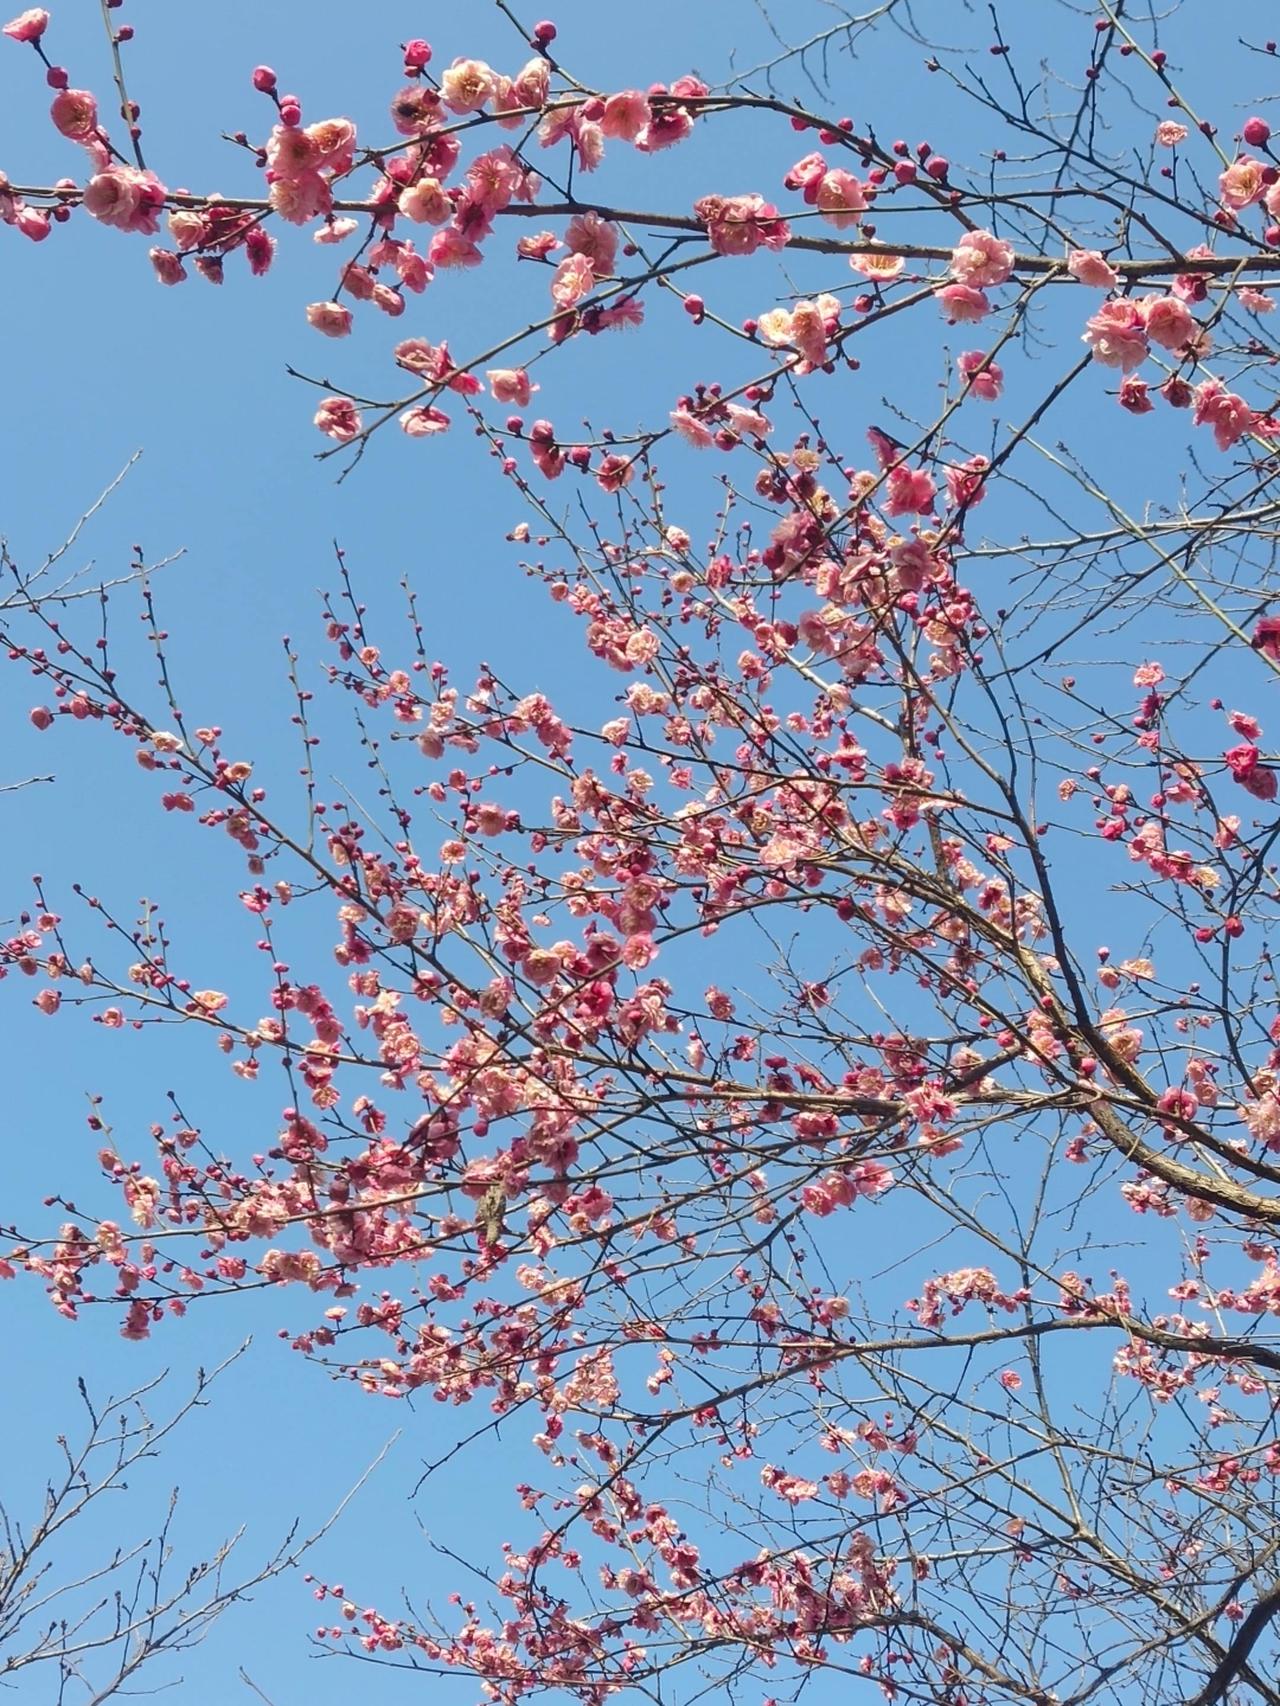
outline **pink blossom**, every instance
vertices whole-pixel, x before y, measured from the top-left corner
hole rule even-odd
[[[891,469],[887,476],[888,497],[884,507],[887,514],[894,516],[913,513],[928,514],[932,509],[937,487],[927,470],[914,470],[900,464]]]
[[[1241,286],[1236,293],[1237,301],[1241,307],[1254,314],[1264,314],[1274,312],[1275,300],[1265,292],[1248,286]]]
[[[1161,146],[1173,147],[1185,140],[1189,134],[1188,127],[1175,120],[1164,120],[1157,124],[1155,132],[1155,139]]]
[[[433,177],[425,177],[400,193],[397,204],[400,212],[412,222],[441,225],[452,216],[453,204],[440,182]]]
[[[1023,1383],[1022,1378],[1016,1371],[1009,1369],[1002,1371],[999,1377],[1000,1384],[1008,1391],[1015,1392],[1020,1389]]]
[[[399,420],[402,430],[410,437],[432,436],[448,430],[451,424],[449,417],[440,410],[430,406],[419,406],[400,415]]]
[[[950,269],[953,278],[961,284],[979,288],[993,287],[1004,283],[1013,273],[1015,252],[1010,244],[983,230],[966,232],[952,251]]]
[[[849,257],[850,269],[874,282],[888,282],[902,273],[906,265],[904,256],[880,250],[866,250],[856,252]]]
[[[558,266],[551,283],[551,296],[557,307],[562,310],[571,308],[590,293],[595,283],[594,271],[590,260],[584,255],[572,254]]]
[[[359,434],[362,428],[362,419],[354,404],[348,399],[340,397],[329,397],[324,400],[315,414],[314,424],[321,432],[342,443],[348,442]]]
[[[349,216],[339,218],[329,218],[313,235],[312,240],[318,244],[336,244],[343,241],[358,229],[358,222]]]
[[[1264,162],[1252,157],[1240,157],[1224,170],[1219,176],[1219,193],[1223,205],[1233,211],[1240,211],[1261,199],[1266,185],[1263,176]]]
[[[62,995],[58,991],[46,988],[34,999],[34,1005],[44,1014],[51,1015],[57,1012],[61,1004]]]
[[[695,448],[708,448],[714,444],[714,434],[706,422],[693,415],[687,407],[682,406],[670,414],[671,425],[685,441]]]
[[[487,64],[479,60],[458,58],[443,74],[440,81],[441,96],[451,111],[458,114],[475,112],[485,105],[496,91],[496,75]]]
[[[487,376],[494,399],[498,402],[527,408],[533,394],[539,387],[531,383],[528,373],[524,368],[487,370]]]
[[[572,253],[584,256],[590,261],[595,279],[610,278],[615,269],[618,240],[617,229],[593,210],[573,217],[565,233],[565,244]]]
[[[967,382],[969,394],[982,400],[992,402],[997,401],[1002,391],[1003,371],[997,364],[988,361],[986,354],[980,350],[962,353],[957,359],[957,369],[962,380]]]
[[[959,464],[947,465],[945,474],[949,505],[954,508],[972,508],[984,501],[986,494],[986,479],[989,466],[988,458],[979,454]]]
[[[1253,428],[1256,418],[1253,411],[1240,396],[1226,390],[1221,381],[1210,378],[1195,388],[1194,425],[1211,424],[1218,449],[1228,450]]]
[[[311,164],[314,169],[340,174],[349,171],[353,163],[357,136],[356,125],[345,117],[321,121],[307,127],[303,133],[313,148],[313,159]]]
[[[50,20],[50,13],[45,8],[30,8],[16,17],[4,26],[0,33],[16,42],[25,43],[33,43],[39,41],[46,29]]]
[[[292,177],[272,177],[269,184],[268,198],[274,211],[287,222],[300,225],[330,212],[332,205],[332,193],[328,181],[317,171],[307,171]]]
[[[158,282],[170,286],[178,284],[187,279],[187,274],[180,255],[154,246],[149,252],[149,257],[155,270]]]
[[[1143,298],[1138,304],[1149,339],[1167,350],[1180,350],[1195,336],[1200,327],[1183,301],[1172,295]]]
[[[1083,285],[1110,290],[1118,282],[1118,274],[1098,250],[1072,249],[1068,255],[1067,268],[1070,275]]]
[[[83,206],[91,216],[105,224],[129,233],[155,234],[158,229],[158,220],[167,192],[154,173],[126,166],[113,166],[91,178],[83,193]]]
[[[483,254],[476,242],[466,235],[455,226],[451,225],[440,229],[432,239],[428,252],[428,259],[432,265],[445,269],[479,266],[483,260]]]
[[[825,173],[817,190],[816,204],[824,219],[839,230],[858,225],[862,214],[868,207],[867,186],[843,168],[835,168]]]
[[[707,195],[695,202],[693,211],[706,227],[711,248],[722,255],[749,255],[761,247],[776,250],[783,248],[790,239],[790,228],[780,216],[776,207],[764,201],[760,195],[753,193],[735,196]]]
[[[607,137],[634,143],[651,120],[652,114],[648,97],[640,90],[627,90],[610,95],[605,102],[605,110],[600,122],[603,134]]]
[[[937,288],[933,294],[943,315],[949,324],[967,324],[980,322],[991,310],[991,303],[982,289],[963,283],[953,283]]]
[[[82,143],[94,136],[97,130],[98,112],[96,99],[90,91],[67,88],[58,92],[51,103],[50,116],[59,133],[70,140]]]
[[[1119,388],[1117,396],[1120,406],[1135,416],[1153,412],[1155,406],[1150,397],[1148,383],[1134,374],[1129,374],[1123,380]]]
[[[308,323],[326,336],[335,338],[349,335],[352,328],[352,317],[351,310],[338,302],[331,300],[309,304],[306,309]]]
[[[1104,366],[1117,367],[1126,372],[1140,365],[1148,353],[1146,330],[1143,318],[1134,304],[1126,300],[1107,301],[1087,322],[1081,339],[1091,346],[1094,359]]]

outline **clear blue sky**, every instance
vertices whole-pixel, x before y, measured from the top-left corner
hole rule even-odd
[[[421,333],[468,352],[517,315],[489,273],[445,275],[394,327],[366,320],[348,345],[331,346],[306,329],[301,305],[329,294],[337,254],[288,231],[271,277],[253,282],[232,262],[224,288],[155,286],[142,244],[79,219],[38,248],[0,229],[5,335],[0,347],[5,405],[0,528],[27,567],[55,544],[136,449],[143,459],[70,556],[106,575],[123,571],[135,539],[152,559],[186,551],[156,582],[184,705],[196,722],[213,717],[277,770],[282,790],[295,768],[279,639],[286,632],[312,661],[322,654],[315,588],[333,583],[332,540],[340,541],[374,607],[394,612],[400,575],[411,574],[428,620],[428,648],[454,665],[460,685],[483,657],[509,679],[601,703],[580,681],[579,637],[514,570],[500,534],[520,516],[497,509],[466,434],[418,445],[387,432],[362,468],[339,487],[309,425],[315,395],[284,376],[285,363],[383,388],[393,337]],[[30,1509],[56,1431],[70,1429],[77,1375],[100,1397],[172,1368],[174,1394],[252,1331],[257,1341],[212,1405],[96,1532],[141,1535],[171,1481],[184,1491],[178,1563],[244,1521],[246,1558],[266,1553],[292,1519],[316,1525],[395,1429],[404,1434],[368,1491],[314,1558],[314,1568],[391,1610],[402,1586],[438,1601],[457,1579],[426,1547],[418,1521],[448,1538],[502,1536],[507,1476],[475,1454],[416,1511],[406,1493],[452,1420],[437,1407],[384,1405],[324,1379],[274,1340],[306,1308],[289,1294],[194,1309],[188,1323],[136,1348],[119,1340],[114,1310],[63,1324],[29,1283],[1,1292],[9,1376],[0,1489],[19,1513]],[[441,62],[465,51],[514,70],[524,56],[510,27],[489,4],[352,6],[333,0],[221,0],[217,7],[132,0],[119,16],[137,26],[127,61],[151,162],[170,186],[248,193],[255,174],[218,131],[262,128],[267,114],[247,75],[264,60],[304,97],[308,119],[345,112],[381,138],[405,37],[427,34]],[[59,785],[0,797],[0,917],[25,905],[35,869],[65,901],[79,880],[128,917],[140,895],[158,899],[206,984],[233,988],[251,958],[252,930],[227,916],[222,851],[164,821],[116,764],[95,766],[89,742],[36,738],[24,714],[40,695],[12,668],[0,673],[5,781],[53,768]],[[155,1035],[126,1044],[85,1023],[46,1022],[15,988],[6,992],[6,1161],[0,1218],[38,1224],[40,1195],[54,1188],[97,1190],[85,1094],[100,1093],[123,1150],[139,1154],[172,1086],[192,1118],[231,1150],[247,1104],[199,1038]],[[649,0],[630,8],[566,0],[554,8],[565,63],[602,86],[641,84],[692,69],[719,80],[731,47],[744,68],[776,52],[765,11],[751,0]],[[327,1706],[366,1686],[394,1699],[413,1683],[305,1658],[308,1592],[296,1576],[268,1588],[181,1667],[188,1706],[219,1706],[248,1694],[234,1677],[240,1662],[278,1706]],[[958,162],[973,157],[990,134],[918,72],[922,46],[890,31],[871,49],[874,72],[832,55],[833,106],[888,137],[928,132]],[[735,121],[717,125],[693,155],[605,168],[604,193],[680,208],[707,189],[781,194],[780,174],[802,150],[781,122],[769,132]],[[665,411],[701,371],[705,345],[673,304],[624,349],[600,340],[562,365],[609,363],[613,426]],[[40,181],[79,169],[78,154],[46,125],[47,94],[25,50],[0,42],[0,164],[15,181]],[[1195,41],[1197,90],[1229,134],[1259,61],[1228,60],[1231,45],[1207,31]],[[109,78],[94,6],[54,5],[53,51],[109,106]],[[1036,21],[1024,53],[1083,65],[1090,23],[1042,0],[1023,0],[1008,13]],[[985,9],[919,0],[916,25],[986,47]],[[856,443],[891,376],[870,366],[858,397],[835,404]],[[819,0],[778,0],[772,15],[793,41],[832,21]],[[924,407],[940,375],[935,344],[894,346]],[[1270,8],[1256,1],[1231,8],[1232,35],[1264,35]],[[138,656],[124,602],[116,621],[125,658]],[[21,1702],[53,1698],[44,1678],[18,1686]],[[793,69],[780,75],[782,91],[817,98]],[[1129,471],[1136,492],[1156,466],[1139,456]],[[342,777],[359,792],[359,766],[348,751]],[[275,1089],[253,1105],[268,1131]],[[469,1701],[476,1690],[463,1680],[445,1696]],[[213,905],[201,874],[220,880]],[[547,404],[568,423],[570,402]]]

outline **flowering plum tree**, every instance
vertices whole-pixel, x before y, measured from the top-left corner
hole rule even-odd
[[[144,560],[105,604],[139,599],[161,682],[153,692],[11,560],[2,634],[51,742],[126,755],[149,810],[227,847],[227,907],[250,913],[259,949],[240,991],[220,991],[155,921],[128,926],[86,873],[82,902],[38,888],[3,954],[11,985],[58,1024],[204,1031],[237,1083],[213,1129],[163,1118],[146,1154],[101,1137],[95,1208],[79,1180],[52,1181],[58,1219],[15,1226],[3,1271],[41,1281],[64,1316],[116,1309],[126,1339],[180,1332],[191,1301],[286,1287],[296,1351],[382,1396],[472,1407],[479,1461],[500,1428],[531,1441],[504,1551],[451,1623],[336,1598],[319,1638],[423,1673],[469,1673],[485,1698],[790,1698],[811,1678],[863,1679],[900,1702],[1280,1701],[1280,1337],[1280,1009],[1267,937],[1277,906],[1277,772],[1264,730],[1280,661],[1273,310],[1280,281],[1280,170],[1248,79],[1275,75],[1275,43],[1242,40],[1222,113],[1206,113],[1154,7],[1109,0],[1070,13],[1083,75],[1069,94],[1036,69],[1035,7],[992,7],[970,49],[920,48],[901,123],[941,92],[970,106],[966,139],[884,140],[814,58],[856,42],[862,80],[886,31],[929,31],[922,8],[887,0],[730,81],[599,87],[570,69],[559,32],[496,0],[515,50],[505,69],[466,55],[466,41],[407,41],[369,117],[321,116],[259,65],[260,128],[237,135],[238,194],[172,187],[127,86],[132,31],[108,0],[109,80],[92,88],[81,29],[34,7],[4,29],[51,88],[52,137],[0,192],[6,240],[68,245],[94,221],[134,238],[162,287],[270,272],[278,245],[318,243],[298,337],[344,340],[325,379],[296,373],[326,463],[376,483],[383,435],[475,434],[476,469],[520,514],[476,549],[507,550],[581,636],[591,717],[471,659],[462,687],[430,648],[412,591],[404,628],[375,626],[341,552],[323,618],[329,686],[354,712],[382,816],[328,800],[313,755],[328,726],[290,641],[305,802],[277,808],[270,763],[185,712]],[[702,372],[641,425],[564,424],[609,411],[672,328],[705,339]],[[698,178],[704,140],[724,125],[755,126],[776,167],[755,185]],[[443,284],[467,268],[507,316],[485,349],[451,347]],[[633,186],[673,150],[688,160],[649,203]]]

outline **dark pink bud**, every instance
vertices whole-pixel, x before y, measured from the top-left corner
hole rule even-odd
[[[46,73],[46,81],[49,87],[60,90],[69,87],[69,74],[65,68],[60,66],[50,66]]]
[[[404,44],[404,60],[406,68],[418,71],[422,70],[430,62],[432,55],[430,44],[422,38],[416,38]]]
[[[1252,116],[1245,121],[1242,132],[1242,137],[1246,144],[1256,147],[1265,146],[1270,139],[1271,131],[1269,124],[1262,118],[1258,116]]]
[[[929,159],[925,169],[928,175],[937,182],[945,181],[949,173],[950,163],[946,156],[935,155]]]
[[[532,33],[532,40],[536,46],[545,48],[555,40],[558,33],[556,25],[551,20],[542,20],[535,24]]]
[[[269,94],[273,93],[277,86],[277,73],[269,66],[262,65],[255,68],[252,74],[252,86],[259,92]]]
[[[33,726],[40,730],[44,730],[51,726],[54,719],[53,713],[48,707],[39,706],[32,709],[29,714],[29,719]]]
[[[288,95],[281,98],[279,105],[279,112],[282,123],[289,128],[296,128],[300,126],[302,117],[302,111],[301,104],[297,97]]]

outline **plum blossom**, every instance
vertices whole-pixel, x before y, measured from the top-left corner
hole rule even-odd
[[[870,204],[867,194],[867,186],[844,169],[834,168],[824,174],[816,195],[816,205],[824,219],[838,230],[856,226]]]
[[[80,143],[86,142],[97,136],[98,111],[96,99],[90,91],[67,88],[58,92],[51,103],[50,116],[58,132],[68,139]]]
[[[889,470],[887,480],[888,497],[884,507],[887,514],[894,516],[913,513],[927,514],[932,510],[936,489],[935,481],[926,470],[914,470],[900,464]]]
[[[524,368],[512,369],[491,369],[486,374],[494,400],[501,403],[527,407],[533,394],[539,387],[531,383],[528,373]]]
[[[950,262],[950,274],[960,284],[982,289],[997,286],[1007,281],[1013,271],[1015,252],[1010,244],[983,230],[965,233],[953,250]]]
[[[1091,346],[1094,359],[1104,366],[1116,367],[1127,372],[1142,364],[1148,353],[1146,326],[1143,317],[1135,305],[1127,300],[1107,301],[1087,322],[1081,339]]]
[[[352,328],[352,310],[337,302],[331,300],[309,304],[306,310],[307,323],[326,336],[335,338],[349,335]]]
[[[1143,298],[1137,305],[1144,322],[1148,338],[1163,348],[1176,351],[1184,347],[1193,339],[1200,328],[1184,302],[1172,295]]]
[[[647,95],[638,90],[628,90],[613,94],[606,99],[604,113],[600,121],[601,130],[605,137],[634,143],[651,121],[652,112]]]
[[[1001,393],[1004,374],[999,365],[989,361],[985,351],[970,351],[961,354],[957,359],[957,369],[962,381],[967,383],[969,394],[982,400],[992,402],[997,401]]]
[[[1219,194],[1223,205],[1233,211],[1240,211],[1260,200],[1267,185],[1263,175],[1265,165],[1263,161],[1250,157],[1240,157],[1224,170],[1219,176]]]
[[[20,43],[34,43],[39,41],[47,28],[50,18],[49,10],[42,8],[30,8],[20,14],[0,29],[0,34]]]
[[[1241,397],[1228,391],[1220,380],[1208,379],[1195,388],[1194,425],[1209,424],[1213,429],[1215,441],[1219,449],[1228,450],[1253,428],[1256,418],[1254,412]]]
[[[456,114],[465,114],[477,111],[487,103],[496,91],[497,81],[495,74],[487,64],[479,60],[458,58],[443,74],[440,80],[441,97],[448,108]]]
[[[585,255],[571,254],[558,267],[551,282],[551,294],[556,306],[562,310],[572,308],[592,291],[595,283],[595,275],[591,262]]]
[[[1155,132],[1155,138],[1158,144],[1165,147],[1174,147],[1187,139],[1189,133],[1188,127],[1175,120],[1164,120],[1157,124]]]
[[[934,291],[934,296],[944,317],[949,324],[967,324],[980,322],[991,310],[991,304],[984,291],[978,287],[958,282],[942,286]]]
[[[1093,288],[1111,289],[1118,282],[1118,274],[1098,250],[1072,249],[1068,255],[1067,266],[1068,272],[1077,282]]]
[[[102,223],[125,232],[152,235],[157,232],[159,215],[167,195],[167,189],[152,172],[122,165],[110,167],[91,178],[84,191],[82,204],[87,212]]]
[[[412,222],[439,225],[444,224],[453,214],[453,203],[437,178],[425,177],[402,192],[397,203],[400,212]]]
[[[329,397],[322,402],[314,417],[314,423],[318,430],[341,443],[348,442],[359,434],[362,428],[362,419],[354,404],[348,399],[340,397]]]
[[[790,238],[790,228],[774,206],[755,193],[735,196],[707,195],[695,202],[693,211],[706,227],[711,248],[722,255],[750,255],[762,246],[775,251],[785,247]]]

